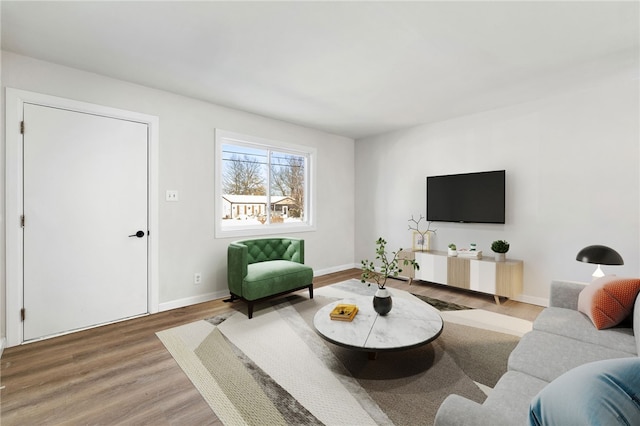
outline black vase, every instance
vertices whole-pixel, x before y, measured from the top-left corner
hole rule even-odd
[[[390,294],[387,289],[378,289],[375,294],[373,300],[373,305],[374,309],[379,315],[384,316],[388,314],[391,310],[392,306],[392,299]]]

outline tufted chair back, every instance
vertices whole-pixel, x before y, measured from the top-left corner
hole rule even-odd
[[[303,240],[292,238],[265,238],[259,239],[241,241],[237,241],[236,244],[247,246],[247,263],[250,264],[266,261],[275,260],[287,260],[299,263],[304,263]]]

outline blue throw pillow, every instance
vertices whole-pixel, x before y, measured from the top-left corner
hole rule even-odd
[[[552,425],[640,425],[640,358],[635,357],[592,362],[575,368],[563,374],[549,384],[536,395],[530,404],[529,424],[533,426]]]

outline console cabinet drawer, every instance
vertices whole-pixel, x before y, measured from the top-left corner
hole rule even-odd
[[[448,265],[447,267],[448,260],[446,256],[437,255],[429,252],[415,252],[415,259],[419,265],[420,269],[415,271],[415,278],[420,280],[446,284],[448,280]]]

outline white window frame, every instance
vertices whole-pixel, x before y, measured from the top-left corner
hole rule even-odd
[[[215,232],[215,238],[245,237],[315,231],[316,205],[315,201],[316,163],[317,150],[311,147],[271,140],[224,130],[216,128],[215,133],[215,200],[214,204]],[[307,157],[307,162],[305,196],[306,207],[305,212],[305,221],[298,223],[286,223],[268,224],[229,229],[222,226],[223,208],[222,204],[223,188],[223,179],[222,148],[224,144],[230,144],[277,151]]]

